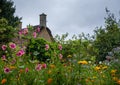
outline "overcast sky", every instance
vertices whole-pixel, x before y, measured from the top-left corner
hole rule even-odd
[[[93,34],[93,30],[97,27],[104,26],[104,18],[106,15],[105,8],[107,7],[111,12],[115,14],[115,16],[120,18],[119,16],[120,8],[120,0],[13,0],[15,5],[16,5],[16,11],[15,15],[22,17],[23,27],[23,28],[27,26],[29,24],[34,25],[38,25],[39,23],[39,16],[42,12],[43,13],[47,14],[47,27],[49,27],[52,32],[53,36],[54,36],[57,34],[62,35],[60,34],[65,34],[67,31],[71,37],[74,34],[78,35],[79,34],[83,32],[86,34],[88,33]]]

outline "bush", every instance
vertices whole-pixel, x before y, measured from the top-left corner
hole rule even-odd
[[[51,49],[50,51],[48,42],[41,38],[31,38],[28,44],[27,49],[26,48],[27,55],[29,55],[32,60],[37,59],[40,61],[47,61],[45,60],[50,59],[50,55]]]

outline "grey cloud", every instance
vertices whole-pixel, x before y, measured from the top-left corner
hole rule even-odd
[[[71,34],[78,34],[82,32],[87,33],[88,33],[92,34],[94,29],[98,26],[98,27],[103,26],[104,26],[104,18],[106,15],[105,11],[105,7],[109,7],[107,8],[111,10],[111,11],[117,15],[117,17],[119,16],[118,13],[120,9],[119,7],[120,0],[84,0],[63,0],[65,1],[57,0],[25,0],[12,0],[15,2],[16,6],[16,15],[22,16],[23,18],[23,26],[25,26],[28,24],[33,24],[31,25],[39,24],[39,14],[44,12],[45,13],[47,14],[47,25],[51,30],[54,35],[57,34],[62,34],[67,32]]]

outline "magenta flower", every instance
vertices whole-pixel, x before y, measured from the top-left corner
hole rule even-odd
[[[42,68],[47,68],[47,65],[46,64],[42,64]]]
[[[62,54],[59,54],[59,58],[60,60],[64,57],[63,56]]]
[[[36,32],[33,32],[33,36],[35,39],[37,35]]]
[[[5,61],[6,60],[7,60],[5,55],[4,55],[0,58]]]
[[[62,50],[62,45],[60,43],[58,46],[59,51],[60,50]]]
[[[48,50],[49,49],[49,45],[47,43],[45,46],[45,50]]]
[[[19,31],[18,34],[21,35],[22,35],[22,31]]]
[[[36,65],[35,69],[38,71],[40,71],[42,67],[42,66],[43,65],[40,64]]]
[[[6,45],[2,45],[2,50],[6,50],[7,46]]]
[[[14,43],[10,43],[9,46],[11,49],[15,49],[16,48],[16,44]]]
[[[9,73],[10,72],[10,68],[6,67],[5,69],[4,67],[4,73]]]
[[[28,33],[28,28],[25,28],[23,31],[23,33],[24,35]]]
[[[38,26],[37,31],[38,32],[40,32],[40,28]]]
[[[25,70],[26,74],[29,70],[29,68],[26,68]]]
[[[15,55],[20,56],[21,56],[25,54],[24,50],[19,50],[17,54]]]

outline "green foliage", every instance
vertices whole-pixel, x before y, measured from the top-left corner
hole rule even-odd
[[[13,36],[14,38],[15,29],[11,26],[9,26],[7,20],[3,18],[1,19],[0,20],[0,35],[1,33],[0,38],[0,43],[7,43],[11,41],[12,41]]]
[[[14,16],[15,10],[14,2],[10,0],[0,0],[0,19],[4,18],[7,19],[8,23],[9,26],[13,26],[14,27],[18,26],[19,22],[19,21],[22,19],[17,16]]]
[[[108,52],[112,51],[112,49],[119,46],[120,44],[120,29],[118,24],[113,14],[108,11],[107,10],[107,15],[108,15],[105,19],[105,28],[100,27],[100,28],[95,30],[95,35],[94,48],[98,49],[97,50],[97,51],[96,55],[97,53],[96,57],[97,55],[97,60],[100,61],[106,60],[105,59],[108,54]]]
[[[32,60],[37,59],[40,61],[47,61],[45,60],[50,59],[50,49],[46,50],[45,51],[45,46],[48,42],[41,38],[38,38],[34,39],[36,38],[31,38],[27,47],[27,51],[26,49],[27,54],[31,57]]]

